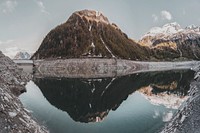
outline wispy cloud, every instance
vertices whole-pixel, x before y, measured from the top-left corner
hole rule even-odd
[[[158,16],[156,14],[152,14],[152,17],[155,23],[156,22],[158,21]]]
[[[8,40],[4,41],[0,40],[0,44],[1,50],[5,55],[11,57],[9,58],[13,58],[15,54],[19,51],[19,49],[16,45],[16,41],[12,40]]]
[[[173,16],[172,15],[169,11],[163,10],[158,14],[152,14],[152,16],[150,17],[152,17],[154,22],[158,22],[160,20],[168,20],[169,21],[173,19]]]
[[[1,41],[0,39],[0,45],[6,45],[13,42],[15,40],[11,40]]]
[[[16,53],[20,51],[21,50],[17,47],[10,47],[6,48],[4,53],[5,55],[11,57],[9,58],[13,58],[16,54]]]
[[[16,0],[6,0],[5,2],[1,4],[2,10],[3,13],[7,14],[8,13],[12,13],[15,9],[18,4]]]
[[[162,10],[164,11],[160,11],[162,12],[160,13],[163,20],[172,20],[172,16],[170,12],[165,10]]]
[[[45,7],[43,2],[41,1],[36,1],[37,4],[40,9],[41,12],[49,15],[50,14],[47,10],[46,12],[46,7]]]

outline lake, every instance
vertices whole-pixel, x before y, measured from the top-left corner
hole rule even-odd
[[[190,84],[194,77],[194,72],[190,70],[176,70],[172,71],[138,73],[120,77],[97,78],[93,79],[81,78],[42,78],[34,77],[26,86],[27,92],[21,95],[20,99],[25,107],[32,112],[33,116],[42,124],[46,125],[51,133],[112,133],[155,133],[160,131],[164,127],[165,123],[169,122],[180,106],[182,106],[189,96],[187,95]]]

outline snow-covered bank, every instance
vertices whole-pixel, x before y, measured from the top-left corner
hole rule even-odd
[[[22,92],[26,91],[24,86],[29,79],[30,76],[19,69],[18,69],[16,65],[12,60],[5,56],[0,52],[0,133],[35,133],[44,133],[48,132],[44,127],[39,125],[31,116],[29,112],[23,106],[20,101],[18,97]]]
[[[131,74],[144,72],[161,71],[181,69],[193,69],[197,68],[200,64],[200,62],[196,61],[178,62],[143,62],[127,60],[115,59],[108,59],[88,58],[84,58],[82,59],[68,59],[46,60],[36,60],[34,61],[35,69],[35,76],[38,77],[61,77],[78,78],[82,77],[83,78],[94,78],[107,77],[111,77],[122,76]]]

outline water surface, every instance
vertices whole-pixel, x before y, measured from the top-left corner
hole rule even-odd
[[[20,98],[25,107],[32,111],[34,116],[41,122],[47,126],[52,133],[109,133],[113,132],[118,133],[154,133],[159,131],[164,125],[167,122],[173,117],[173,115],[188,97],[187,94],[190,84],[194,76],[194,72],[189,70],[177,71],[155,72],[142,73],[120,77],[96,79],[72,78],[74,79],[66,78],[35,78],[26,85],[27,93],[22,94]]]

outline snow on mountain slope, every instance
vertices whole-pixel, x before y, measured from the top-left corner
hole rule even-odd
[[[159,34],[167,35],[171,35],[172,34],[177,33],[183,30],[179,24],[175,22],[173,23],[166,24],[162,27],[154,27],[141,38],[143,38],[147,36],[155,36]]]
[[[169,40],[171,41],[179,39],[184,39],[182,40],[190,39],[194,39],[198,37],[200,37],[200,27],[193,25],[187,26],[186,28],[182,28],[177,22],[172,22],[174,23],[170,23],[163,25],[165,26],[159,27],[153,27],[150,31],[143,35],[139,41],[141,43],[146,44],[151,46],[155,41],[159,39],[160,40]]]
[[[19,52],[15,55],[14,59],[16,59],[20,60],[21,59],[25,60],[28,59],[26,60],[30,59],[31,55],[27,52]]]

